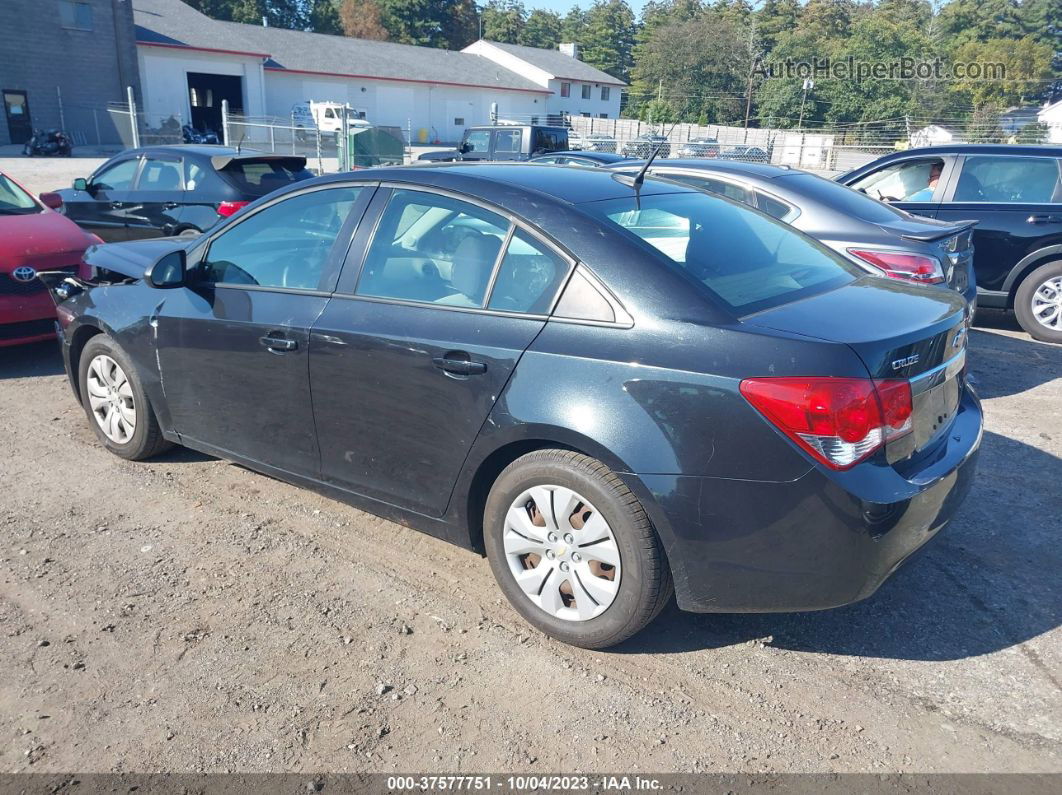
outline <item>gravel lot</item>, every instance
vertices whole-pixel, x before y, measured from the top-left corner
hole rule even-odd
[[[1062,556],[1058,536],[1062,474],[1062,348],[1032,342],[1005,316],[985,313],[971,339],[971,365],[984,400],[987,424],[978,482],[954,523],[866,603],[828,612],[784,615],[688,615],[669,607],[648,630],[609,653],[574,650],[532,632],[501,599],[484,559],[426,536],[222,461],[181,449],[151,463],[130,464],[104,452],[69,390],[52,343],[0,351],[0,738],[1,771],[647,771],[1062,772]],[[34,161],[34,177],[10,168],[37,191],[69,182],[60,166],[91,167],[76,161]]]

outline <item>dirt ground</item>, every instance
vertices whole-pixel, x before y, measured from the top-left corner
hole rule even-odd
[[[69,390],[53,343],[0,352],[0,772],[21,771],[357,771],[480,772],[669,771],[1062,772],[1062,548],[1058,537],[1062,498],[1062,348],[1033,342],[1002,315],[985,313],[971,339],[971,365],[984,401],[987,423],[978,481],[954,523],[867,602],[829,612],[783,615],[689,615],[671,606],[643,633],[607,653],[572,649],[531,631],[500,597],[485,559],[323,497],[196,453],[179,449],[151,463],[126,463],[101,449]]]

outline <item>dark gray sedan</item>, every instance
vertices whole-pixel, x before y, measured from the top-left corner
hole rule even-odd
[[[973,263],[972,229],[977,221],[958,221],[947,223],[905,212],[837,183],[797,169],[758,163],[694,159],[654,162],[649,172],[729,197],[759,209],[812,236],[871,273],[920,284],[937,285],[957,290],[965,297],[973,313],[977,294]],[[627,173],[636,173],[644,163],[627,161],[606,167]]]

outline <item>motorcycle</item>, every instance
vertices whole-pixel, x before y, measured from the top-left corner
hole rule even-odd
[[[190,124],[182,125],[182,135],[185,143],[204,144],[219,144],[219,139],[217,133],[207,130],[201,132],[197,130]]]
[[[42,131],[38,129],[24,146],[23,153],[26,157],[43,156],[53,156],[70,157],[72,153],[72,145],[70,139],[65,132],[57,129],[49,129]]]

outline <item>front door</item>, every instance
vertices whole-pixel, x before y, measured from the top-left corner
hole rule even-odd
[[[297,474],[315,477],[320,467],[308,379],[309,330],[326,305],[358,208],[363,188],[344,186],[315,189],[281,199],[225,228],[193,255],[189,268],[189,286],[170,291],[157,314],[157,347],[163,384],[175,430],[189,442]]]
[[[97,235],[106,242],[120,242],[128,239],[127,213],[133,200],[132,195],[140,158],[134,155],[107,163],[89,179],[86,191],[74,191],[64,199],[65,214],[84,229]]]
[[[26,91],[3,89],[4,106],[10,140],[12,144],[24,144],[33,136],[32,124]]]
[[[934,217],[954,170],[955,158],[951,156],[914,157],[891,163],[847,183],[851,187],[861,191],[874,198],[887,202],[893,206],[911,213],[928,217]]]
[[[173,235],[177,233],[179,216],[182,210],[184,187],[181,157],[153,154],[144,157],[135,187],[130,196],[126,217],[128,239],[138,239]]]
[[[323,479],[347,490],[435,517],[443,515],[464,459],[523,353],[542,328],[554,296],[570,265],[562,256],[500,214],[445,194],[405,189],[379,193],[367,219],[383,212],[359,274],[356,262],[365,244],[357,239],[337,291],[311,334],[310,378],[321,449]]]
[[[1010,287],[1005,283],[1013,268],[1026,255],[1050,245],[1062,244],[1062,183],[1059,158],[1009,155],[967,155],[952,189],[946,195],[937,212],[938,219],[949,221],[975,219],[979,221],[973,232],[977,283],[980,288],[992,291],[1002,291]]]

